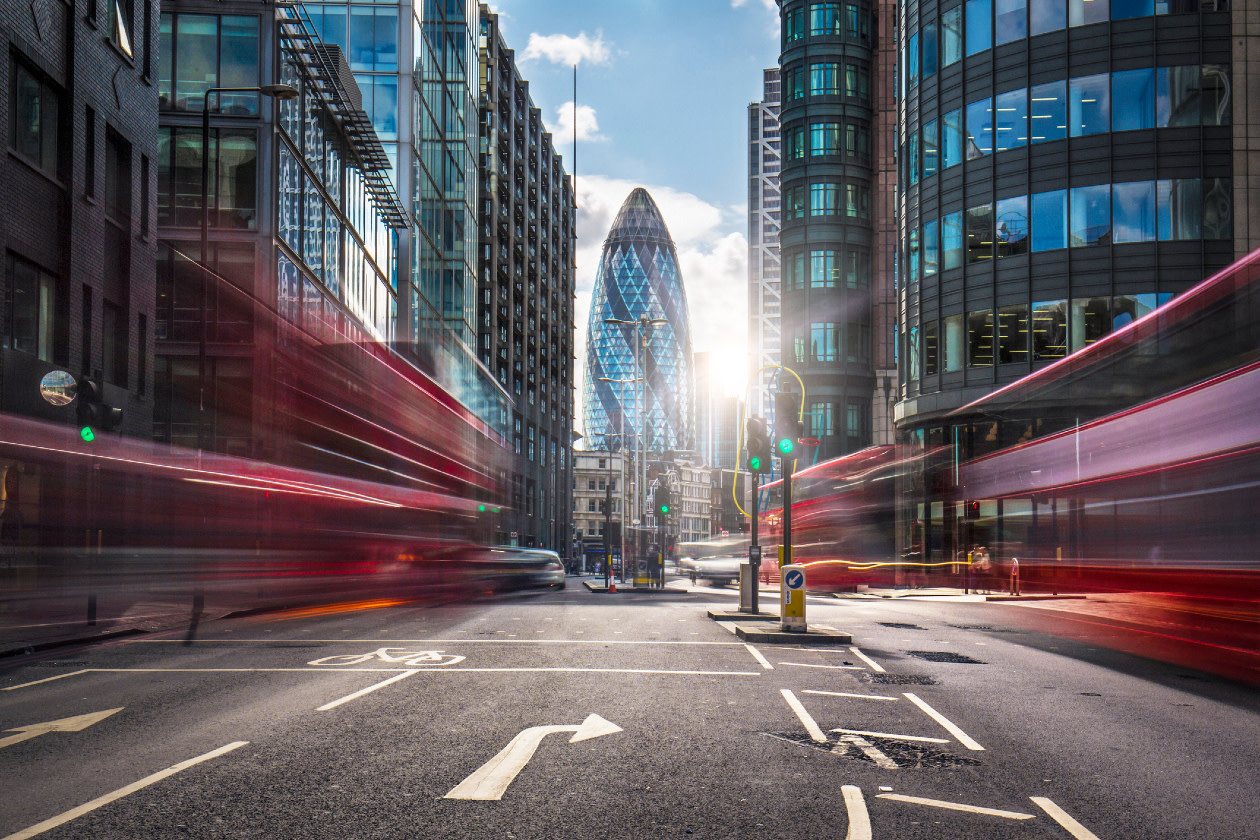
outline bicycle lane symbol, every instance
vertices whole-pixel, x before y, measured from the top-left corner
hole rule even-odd
[[[441,666],[452,665],[464,661],[465,657],[460,655],[446,654],[439,650],[418,651],[401,648],[381,648],[369,653],[334,655],[315,660],[307,664],[314,666],[344,666],[361,664],[372,661],[401,664],[408,666]]]

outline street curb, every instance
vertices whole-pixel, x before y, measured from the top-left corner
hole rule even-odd
[[[24,645],[16,648],[0,649],[0,659],[32,654],[38,652],[82,644],[90,644],[128,636],[145,634],[153,631],[134,628],[120,630],[97,634],[52,640]]]
[[[747,627],[735,624],[735,633],[742,641],[766,644],[786,643],[795,644],[810,643],[828,645],[852,645],[852,635],[844,632],[813,627],[804,632],[793,632],[766,629],[762,627]]]
[[[720,611],[710,610],[706,613],[710,619],[717,621],[779,621],[781,617],[777,614],[762,611],[757,613],[742,612],[736,611]]]

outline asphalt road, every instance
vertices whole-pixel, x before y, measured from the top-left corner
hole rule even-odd
[[[809,620],[853,633],[853,646],[745,645],[705,610],[735,605],[734,590],[603,595],[571,583],[564,592],[518,594],[454,605],[300,610],[204,623],[195,632],[157,634],[0,662],[0,840],[15,838],[575,838],[1053,838],[1238,840],[1260,836],[1260,691],[1182,666],[1166,665],[1054,633],[1054,612],[1022,605],[941,600],[809,599]],[[31,726],[114,710],[107,717],[60,723],[61,732]]]

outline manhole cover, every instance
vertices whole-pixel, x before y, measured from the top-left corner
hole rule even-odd
[[[912,623],[890,622],[876,622],[880,625],[885,627],[897,629],[920,630],[924,630],[928,629]]]
[[[878,685],[937,685],[936,680],[928,676],[881,673],[864,673],[859,674],[860,681]]]
[[[932,747],[866,735],[868,746],[873,746],[901,769],[951,769],[982,765],[978,760],[957,755]],[[807,734],[782,732],[766,732],[767,736],[868,764],[876,764],[875,760],[860,749],[832,738],[825,743],[815,741]]]
[[[965,664],[988,664],[984,662],[964,655],[946,651],[906,651],[907,654],[928,661],[942,663]]]

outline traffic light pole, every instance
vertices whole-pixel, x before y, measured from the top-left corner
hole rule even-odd
[[[759,611],[758,595],[759,595],[761,555],[758,539],[759,497],[759,486],[760,472],[752,472],[752,511],[750,533],[750,543],[749,560],[752,579],[750,609],[755,616]]]
[[[788,458],[782,458],[783,477],[782,482],[783,506],[783,555],[781,565],[792,564],[792,539],[791,522],[792,500],[792,466]]]

